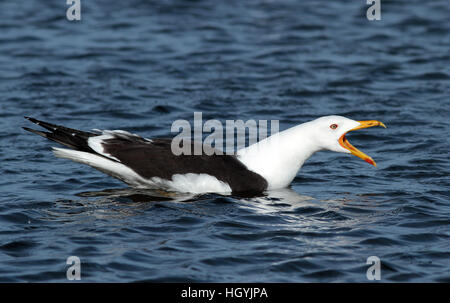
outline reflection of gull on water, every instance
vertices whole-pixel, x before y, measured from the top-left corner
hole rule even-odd
[[[134,202],[147,202],[170,201],[177,202],[188,201],[196,196],[194,194],[169,192],[161,190],[140,189],[130,188],[123,188],[119,189],[107,189],[99,191],[86,192],[78,193],[77,196],[82,197],[97,197],[120,198],[125,198],[129,199]]]
[[[300,194],[290,188],[284,188],[275,190],[266,191],[263,196],[247,198],[242,200],[245,206],[255,209],[260,213],[266,213],[279,212],[281,207],[286,210],[290,210],[297,207],[302,206],[310,206],[312,205],[317,206],[317,200],[312,197]]]

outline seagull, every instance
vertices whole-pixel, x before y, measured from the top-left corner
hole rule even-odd
[[[348,132],[376,126],[387,127],[381,122],[376,120],[356,121],[345,117],[333,115],[318,118],[298,125],[277,133],[249,146],[245,147],[230,155],[219,152],[197,155],[175,155],[171,148],[171,139],[150,139],[122,130],[93,130],[96,132],[87,132],[49,123],[28,117],[26,119],[48,130],[44,131],[23,127],[23,129],[65,146],[66,148],[52,147],[55,156],[88,165],[122,181],[134,188],[163,190],[170,192],[180,192],[197,194],[208,193],[261,193],[265,191],[288,187],[308,158],[318,151],[325,150],[354,155],[376,167],[375,161],[350,143],[346,137]],[[189,141],[192,147],[202,142]]]

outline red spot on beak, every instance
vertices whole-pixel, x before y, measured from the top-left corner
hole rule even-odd
[[[368,163],[374,166],[376,166],[375,162],[371,159],[369,158],[368,158],[363,159]]]

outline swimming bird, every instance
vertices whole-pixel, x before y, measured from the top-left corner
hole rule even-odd
[[[354,155],[375,166],[377,165],[372,158],[350,144],[346,136],[348,132],[376,126],[386,127],[382,122],[374,120],[357,121],[340,116],[333,115],[318,118],[277,133],[254,144],[239,150],[232,156],[218,152],[198,155],[175,155],[171,148],[171,139],[148,139],[123,130],[107,130],[92,132],[81,131],[45,122],[29,117],[25,118],[49,131],[42,131],[23,127],[26,130],[61,144],[67,148],[53,147],[53,152],[56,157],[69,159],[81,163],[86,164],[122,181],[134,188],[147,188],[190,193],[243,193],[247,192],[256,193],[289,186],[306,160],[316,152],[326,150]],[[202,142],[190,142],[193,146]]]

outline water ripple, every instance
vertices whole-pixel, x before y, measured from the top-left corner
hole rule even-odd
[[[76,23],[65,20],[60,1],[32,1],[25,6],[13,1],[0,2],[0,97],[0,160],[2,167],[0,178],[0,282],[66,282],[66,257],[79,256],[83,264],[82,281],[89,282],[167,281],[171,282],[366,282],[367,256],[379,256],[382,266],[382,282],[449,282],[449,222],[448,175],[450,59],[447,42],[449,7],[445,1],[388,1],[383,4],[382,21],[367,22],[365,5],[352,2],[281,1],[154,1],[132,0],[126,2],[101,0],[83,2],[83,21]],[[385,131],[363,130],[348,136],[354,145],[373,156],[379,167],[373,168],[354,156],[325,152],[316,153],[304,166],[289,189],[269,192],[257,197],[202,195],[167,196],[157,192],[128,189],[120,182],[82,165],[54,158],[49,151],[52,144],[25,133],[23,116],[33,116],[79,129],[124,129],[150,137],[171,137],[170,126],[177,118],[192,121],[194,111],[202,111],[204,119],[235,120],[279,119],[281,129],[327,114],[343,115],[356,120],[381,119],[388,127]]]

